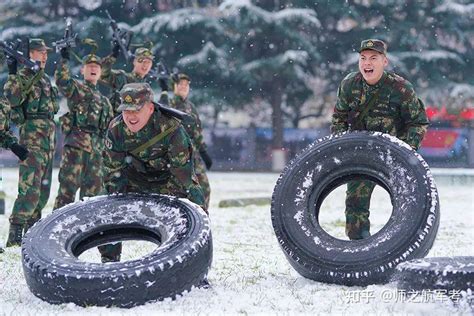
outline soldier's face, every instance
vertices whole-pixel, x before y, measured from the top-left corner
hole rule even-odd
[[[174,94],[179,96],[183,98],[184,99],[186,99],[189,94],[190,88],[190,82],[187,80],[180,80],[179,82],[174,85]]]
[[[368,84],[373,85],[379,81],[383,74],[384,68],[388,65],[388,61],[385,55],[373,50],[365,50],[360,53],[359,60],[359,70],[365,80]]]
[[[154,111],[154,106],[151,102],[144,105],[141,109],[137,111],[133,111],[127,110],[122,111],[123,119],[127,127],[132,133],[136,133],[142,129],[148,122],[150,118]]]
[[[100,78],[101,74],[101,66],[95,63],[90,63],[85,65],[81,68],[81,72],[84,76],[84,80],[88,81],[94,84],[98,84],[97,83]]]
[[[133,64],[134,66],[133,71],[141,77],[145,77],[151,69],[153,64],[152,60],[151,60],[147,58],[136,58],[135,60],[134,58]]]
[[[40,62],[40,66],[43,70],[45,68],[48,57],[48,55],[47,50],[31,50],[29,54],[32,60]]]

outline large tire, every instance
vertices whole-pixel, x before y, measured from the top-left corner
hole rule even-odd
[[[474,290],[474,257],[436,257],[407,261],[398,265],[395,272],[392,277],[392,281],[396,282],[398,288],[408,291],[439,290],[445,290],[449,293],[451,291],[466,291],[469,289]]]
[[[309,146],[286,166],[275,187],[272,199],[271,213],[273,226],[277,239],[291,265],[303,276],[318,281],[346,285],[360,285],[387,283],[397,264],[410,259],[424,257],[432,247],[439,225],[439,204],[437,191],[433,178],[426,162],[405,143],[387,134],[368,132],[354,132],[328,137],[318,140]],[[392,214],[388,222],[380,231],[368,238],[355,241],[346,241],[334,238],[321,228],[318,218],[322,202],[332,190],[345,183],[356,178],[368,179],[377,183],[389,192],[393,207]]]
[[[206,277],[212,261],[212,241],[208,217],[201,208],[186,200],[157,195],[119,195],[97,197],[65,206],[33,226],[24,237],[22,247],[23,269],[27,284],[33,294],[50,303],[58,304],[71,302],[81,306],[108,306],[131,307],[155,300],[159,300],[181,294],[200,284]],[[154,251],[141,258],[129,261],[103,264],[79,261],[78,256],[84,251],[101,244],[120,240],[146,240],[160,244]]]

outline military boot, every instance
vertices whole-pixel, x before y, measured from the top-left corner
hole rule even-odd
[[[3,253],[4,251],[4,249],[0,247],[0,253]]]
[[[19,246],[21,246],[22,239],[23,227],[22,225],[14,224],[10,224],[10,226],[7,243],[6,242],[6,247]]]

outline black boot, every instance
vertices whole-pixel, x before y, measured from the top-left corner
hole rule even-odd
[[[4,251],[4,249],[0,247],[0,253],[3,253]]]
[[[21,246],[22,239],[23,225],[14,224],[10,224],[10,226],[7,243],[6,242],[6,247],[19,246]]]

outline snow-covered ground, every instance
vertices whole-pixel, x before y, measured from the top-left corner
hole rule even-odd
[[[104,315],[205,314],[305,314],[386,315],[390,314],[431,315],[470,315],[474,313],[463,298],[456,306],[445,296],[416,297],[412,302],[402,302],[397,298],[393,285],[374,285],[367,287],[349,287],[319,283],[303,278],[290,267],[278,245],[274,236],[270,218],[270,205],[227,208],[218,208],[219,200],[243,197],[270,197],[278,175],[269,173],[210,173],[212,196],[210,209],[214,247],[214,259],[209,278],[212,289],[195,289],[174,301],[155,302],[127,310],[117,308],[79,307],[73,304],[51,305],[37,298],[29,291],[23,276],[21,264],[21,252],[19,248],[7,248],[5,253],[0,254],[0,315],[68,315],[99,314]],[[457,171],[456,178],[447,176],[447,172],[434,170],[440,196],[441,210],[441,221],[436,243],[428,256],[457,256],[474,255],[474,174],[469,170]],[[324,202],[321,215],[322,226],[332,235],[344,238],[343,204],[344,188],[338,188]],[[6,215],[0,215],[0,245],[4,245],[8,228],[8,216],[16,196],[17,184],[17,169],[2,169],[2,186],[6,193]],[[390,213],[389,196],[382,190],[376,190],[371,204],[373,232],[382,227]],[[154,247],[147,242],[127,242],[124,248],[124,258],[139,257]],[[54,171],[52,193],[44,214],[50,213],[57,190],[57,170]],[[90,250],[80,258],[86,260],[99,260],[95,250]]]

